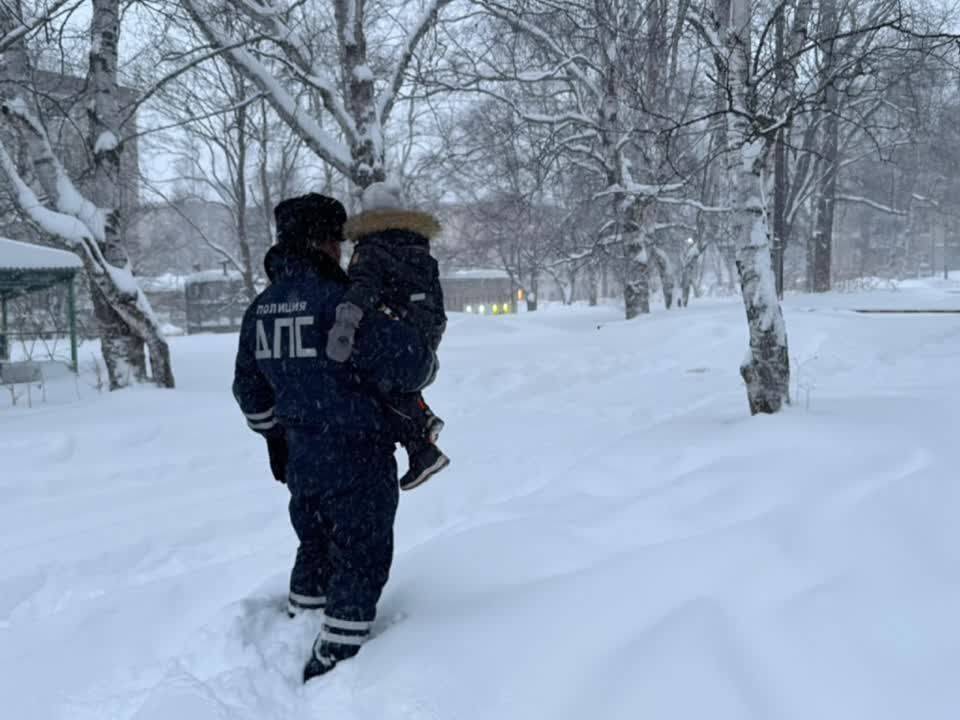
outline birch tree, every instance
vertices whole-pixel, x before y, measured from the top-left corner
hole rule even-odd
[[[147,379],[147,353],[154,384],[172,389],[174,382],[168,346],[146,298],[133,277],[121,234],[123,223],[121,163],[123,150],[117,66],[120,31],[120,8],[118,0],[93,0],[88,64],[87,143],[93,166],[89,195],[82,193],[56,154],[39,117],[37,105],[25,90],[32,73],[25,34],[4,48],[2,70],[3,131],[0,135],[0,170],[21,213],[51,241],[79,255],[89,279],[103,355],[112,390]],[[20,1],[11,0],[0,7],[0,36],[8,37],[26,25]]]
[[[730,108],[727,133],[728,145],[726,172],[729,185],[729,204],[732,208],[731,229],[737,248],[737,265],[749,330],[749,348],[741,369],[752,414],[778,412],[789,399],[789,358],[786,328],[777,295],[766,221],[766,161],[774,139],[771,129],[754,127],[756,100],[752,95],[753,82],[752,23],[754,4],[751,0],[716,0],[715,19],[720,62],[724,67],[729,92]]]
[[[508,3],[495,0],[475,0],[502,27],[525,39],[530,50],[519,54],[502,47],[484,53],[480,62],[471,65],[447,86],[475,88],[505,100],[505,93],[496,91],[496,84],[546,85],[545,93],[558,102],[551,112],[510,102],[521,121],[551,128],[558,150],[571,163],[597,174],[601,187],[594,201],[608,208],[603,244],[606,253],[618,252],[616,267],[624,292],[625,316],[630,319],[650,311],[649,267],[666,265],[652,259],[656,241],[652,229],[658,225],[655,204],[658,196],[679,187],[661,172],[664,158],[655,143],[647,143],[655,124],[648,109],[670,103],[675,96],[680,36],[690,2],[680,2],[675,10],[663,0],[632,1],[620,0],[549,2],[541,0]]]

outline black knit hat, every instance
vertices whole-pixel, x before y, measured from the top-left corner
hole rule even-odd
[[[277,243],[282,245],[307,246],[331,240],[343,241],[343,226],[347,218],[344,206],[334,198],[315,193],[308,194],[283,200],[274,209],[277,232]]]

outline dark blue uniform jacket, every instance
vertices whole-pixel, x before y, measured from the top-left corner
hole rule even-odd
[[[418,392],[432,377],[437,359],[420,334],[409,325],[376,312],[364,320],[356,334],[354,350],[348,364],[331,362],[324,353],[327,334],[334,322],[336,307],[341,301],[349,283],[346,273],[327,255],[309,254],[279,244],[269,251],[265,263],[271,285],[259,295],[246,312],[242,323],[233,387],[234,394],[252,429],[269,437],[289,428],[341,434],[384,435],[390,431],[372,384],[401,392]]]

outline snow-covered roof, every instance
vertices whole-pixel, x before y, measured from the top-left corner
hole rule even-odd
[[[75,254],[68,252],[4,238],[0,238],[0,270],[34,270],[57,269],[82,269],[82,262]]]
[[[189,274],[185,279],[186,283],[208,282],[222,280],[242,280],[242,276],[237,270],[231,270],[226,273],[222,270],[207,270],[205,271],[200,271]]]
[[[509,279],[509,275],[505,271],[496,269],[472,269],[468,270],[459,270],[446,274],[443,279]]]
[[[163,292],[182,291],[185,283],[183,276],[172,273],[167,273],[157,276],[139,276],[137,279],[141,288],[147,292]]]

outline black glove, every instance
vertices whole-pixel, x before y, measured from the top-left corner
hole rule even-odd
[[[288,447],[285,435],[279,435],[266,438],[268,450],[270,466],[275,480],[282,483],[286,483],[286,473],[288,457]]]

